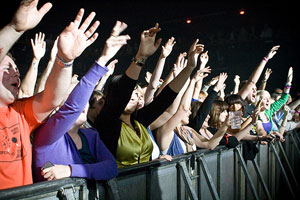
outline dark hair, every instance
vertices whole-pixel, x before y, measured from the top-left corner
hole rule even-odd
[[[101,98],[105,99],[105,95],[99,90],[94,90],[89,100],[90,109],[91,108],[96,108],[93,106],[97,100],[97,97],[103,97]]]
[[[225,101],[219,100],[215,100],[212,107],[210,111],[210,118],[208,122],[209,126],[215,128],[220,128],[222,124],[222,122],[220,122],[219,117],[222,112],[228,109],[228,105]]]
[[[225,102],[227,103],[229,107],[232,105],[237,104],[241,104],[242,108],[243,115],[245,112],[246,114],[246,101],[242,99],[242,97],[241,96],[236,94],[231,94],[233,95],[230,95],[225,98]]]
[[[198,111],[202,104],[202,102],[198,101],[193,101],[191,105],[191,116],[190,114],[189,118],[190,123],[196,116]]]

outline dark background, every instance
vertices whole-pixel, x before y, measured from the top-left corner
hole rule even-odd
[[[33,56],[30,41],[37,32],[45,32],[47,44],[47,51],[40,63],[39,70],[41,74],[47,64],[53,43],[56,37],[74,18],[81,7],[85,8],[85,17],[92,11],[96,12],[96,18],[101,23],[97,31],[99,35],[97,41],[93,44],[75,61],[74,72],[80,76],[84,75],[93,62],[97,59],[106,40],[116,20],[123,21],[129,25],[124,34],[130,34],[131,39],[126,46],[122,48],[116,56],[119,60],[115,70],[115,74],[122,74],[129,65],[137,50],[139,43],[139,38],[142,31],[154,26],[157,21],[162,29],[157,36],[163,38],[162,45],[172,36],[175,37],[177,43],[167,60],[163,74],[163,78],[167,75],[180,52],[187,51],[194,39],[199,38],[209,52],[210,57],[208,64],[212,69],[211,75],[203,81],[206,82],[212,77],[224,71],[228,73],[229,77],[226,82],[227,86],[226,92],[230,92],[233,87],[233,79],[236,74],[240,75],[241,80],[246,80],[261,60],[269,51],[273,45],[282,45],[273,59],[269,61],[267,66],[273,70],[266,89],[271,92],[276,88],[283,88],[290,65],[294,67],[294,78],[292,90],[294,96],[299,90],[299,81],[297,80],[299,72],[299,58],[298,49],[299,33],[297,4],[282,2],[278,3],[270,2],[246,2],[240,1],[235,3],[227,1],[113,1],[87,0],[62,0],[60,1],[52,1],[53,7],[37,27],[25,33],[14,46],[11,51],[16,59],[22,78],[30,65]],[[5,7],[1,21],[1,27],[9,22],[20,1],[10,1]],[[157,59],[160,53],[160,48],[154,55],[149,58],[141,73],[140,80],[143,83],[146,70],[152,72],[156,64]],[[266,24],[272,29],[272,38],[260,38],[260,34]],[[242,7],[246,10],[244,15],[239,15],[239,11]],[[192,19],[192,24],[186,24],[186,19]],[[48,1],[40,0],[39,6]]]

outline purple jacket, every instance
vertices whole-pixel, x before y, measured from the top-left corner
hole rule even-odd
[[[51,161],[53,164],[70,165],[72,169],[71,177],[79,177],[98,180],[107,180],[117,176],[118,172],[117,165],[115,159],[103,143],[100,138],[99,134],[96,129],[91,128],[87,129],[79,129],[87,139],[90,151],[96,162],[92,164],[83,164],[80,154],[75,144],[67,132],[72,126],[84,109],[90,97],[97,82],[108,70],[108,69],[97,64],[97,61],[80,81],[70,94],[63,106],[43,124],[36,130],[33,145],[33,174],[35,182],[43,181],[45,180],[41,175],[41,168],[47,161]]]

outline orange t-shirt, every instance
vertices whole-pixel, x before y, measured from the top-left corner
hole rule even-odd
[[[30,140],[30,134],[41,122],[38,121],[33,113],[32,104],[34,97],[30,97],[16,101],[12,104],[7,107],[0,107],[0,189],[4,189],[14,187],[25,185],[33,183],[32,178],[32,171],[31,167],[32,161],[32,152]]]

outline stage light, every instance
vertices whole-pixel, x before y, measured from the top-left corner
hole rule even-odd
[[[240,15],[244,15],[245,14],[245,10],[244,9],[240,9],[239,13]]]
[[[190,24],[192,22],[191,19],[187,19],[186,22],[188,24]]]

